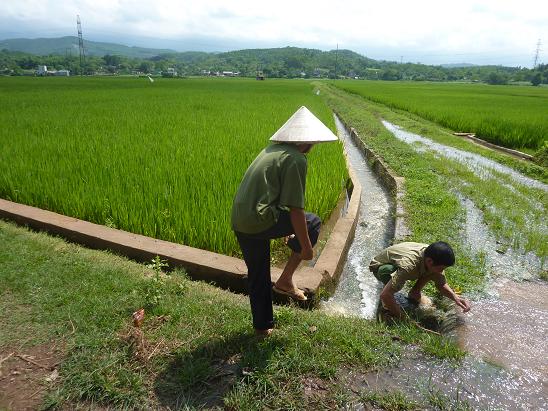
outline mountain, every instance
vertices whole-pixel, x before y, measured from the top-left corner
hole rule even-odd
[[[66,69],[75,74],[107,73],[112,74],[152,73],[157,75],[171,71],[186,76],[214,75],[227,71],[246,77],[255,77],[259,70],[268,78],[360,78],[376,80],[451,81],[490,81],[489,76],[494,73],[505,81],[530,81],[530,74],[521,68],[497,66],[478,66],[464,63],[438,66],[410,63],[401,64],[393,61],[377,61],[347,49],[324,51],[315,49],[292,47],[247,49],[225,52],[213,52],[195,51],[179,52],[169,49],[134,47],[111,43],[104,43],[84,40],[87,58],[82,66],[78,57],[78,37],[60,37],[62,38],[19,39],[0,40],[0,75],[17,75],[31,72],[41,65],[57,70]]]
[[[0,50],[5,49],[12,51],[19,51],[36,55],[77,55],[79,54],[78,39],[75,35],[57,38],[45,38],[27,39],[23,38],[0,40]],[[175,51],[170,49],[154,49],[138,47],[132,47],[119,44],[89,41],[84,39],[84,45],[87,56],[97,56],[101,57],[108,54],[134,58],[150,58],[160,54],[171,53],[175,53]]]
[[[454,63],[450,64],[441,64],[440,66],[444,68],[462,68],[477,67],[477,65],[468,63]]]

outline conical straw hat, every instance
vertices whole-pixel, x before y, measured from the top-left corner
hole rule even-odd
[[[283,142],[295,144],[312,144],[339,140],[337,136],[316,117],[304,106],[301,106],[287,121],[269,140],[279,142]]]

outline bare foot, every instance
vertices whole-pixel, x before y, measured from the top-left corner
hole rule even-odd
[[[262,330],[260,329],[255,329],[255,333],[256,337],[263,339],[269,337],[273,333],[273,329],[266,329]]]
[[[301,301],[306,301],[307,299],[303,291],[298,288],[292,284],[287,285],[285,284],[281,285],[281,286],[276,283],[273,288],[275,292],[286,295],[296,300]]]

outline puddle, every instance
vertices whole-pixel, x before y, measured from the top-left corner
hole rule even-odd
[[[354,240],[349,250],[347,260],[343,269],[339,283],[335,292],[329,300],[321,303],[321,309],[328,312],[346,315],[359,316],[365,318],[374,318],[381,289],[381,284],[370,272],[368,268],[371,258],[388,245],[394,231],[394,226],[391,215],[394,206],[388,192],[377,179],[374,173],[369,167],[361,152],[354,144],[341,122],[335,117],[338,133],[345,146],[345,150],[354,169],[358,180],[362,186],[362,191],[359,220],[356,228]]]
[[[387,390],[404,392],[408,396],[421,403],[428,402],[428,399],[442,398],[443,401],[430,401],[436,403],[443,403],[444,407],[427,406],[420,409],[438,409],[509,410],[533,410],[546,411],[548,406],[547,385],[545,380],[541,382],[523,378],[519,378],[502,368],[468,356],[459,367],[447,361],[437,361],[424,356],[417,350],[407,350],[399,366],[377,372],[348,376],[352,389],[358,392],[362,390],[380,392]]]
[[[424,152],[428,149],[431,149],[447,158],[455,160],[466,165],[480,177],[484,179],[497,177],[490,171],[495,171],[509,176],[514,180],[526,186],[548,191],[548,185],[528,177],[516,171],[511,168],[500,164],[494,161],[477,154],[468,152],[440,144],[419,135],[405,131],[398,126],[384,120],[381,122],[392,134],[402,141],[415,145],[418,151]]]

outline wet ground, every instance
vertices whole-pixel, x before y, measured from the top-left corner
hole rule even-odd
[[[465,317],[464,325],[457,330],[455,337],[470,354],[459,366],[446,361],[436,361],[412,350],[406,354],[398,367],[377,373],[355,376],[354,383],[373,391],[387,389],[400,390],[417,399],[444,397],[448,408],[455,409],[466,403],[475,409],[532,410],[548,410],[548,357],[547,353],[548,329],[548,284],[535,279],[543,268],[541,260],[533,253],[526,253],[498,243],[484,222],[481,210],[469,199],[455,192],[466,212],[466,221],[462,233],[463,243],[468,245],[472,254],[483,254],[489,278],[485,293],[470,297],[473,301],[473,309]],[[353,167],[359,171],[358,177],[363,187],[360,221],[339,286],[334,296],[322,306],[327,311],[370,318],[374,316],[380,286],[367,269],[370,258],[388,244],[393,228],[390,224],[390,199],[348,137],[341,124],[336,124],[343,139]],[[509,186],[500,176],[507,176],[519,184],[548,191],[548,186],[482,156],[445,146],[384,121],[384,126],[399,139],[411,145],[419,152],[430,150],[436,155],[459,161],[481,177],[497,179],[501,185]]]
[[[382,121],[383,125],[395,136],[399,139],[412,145],[419,151],[424,151],[428,149],[435,151],[438,154],[447,158],[455,160],[467,166],[479,176],[486,178],[496,177],[496,172],[509,176],[516,181],[524,185],[548,191],[548,185],[528,177],[510,168],[478,154],[472,153],[441,144],[429,139],[413,133],[404,130],[398,126],[386,121]]]
[[[458,341],[471,354],[462,366],[455,369],[448,363],[433,365],[429,362],[414,365],[412,360],[398,368],[398,375],[422,373],[428,376],[430,382],[446,390],[460,386],[463,390],[454,392],[453,397],[457,394],[475,407],[491,409],[509,409],[532,410],[548,409],[548,358],[546,351],[548,336],[548,285],[542,281],[523,282],[535,279],[543,268],[541,260],[533,253],[514,249],[498,242],[484,222],[481,210],[469,199],[457,192],[457,196],[466,212],[466,222],[463,228],[463,243],[468,245],[472,254],[483,254],[489,281],[484,295],[476,296],[471,312],[466,315],[464,325],[457,330]],[[404,130],[384,120],[384,126],[399,139],[411,145],[418,151],[432,150],[436,155],[459,161],[481,177],[498,179],[501,185],[508,186],[499,176],[508,176],[519,184],[548,191],[547,185],[527,177],[511,169],[479,155],[448,147]]]

